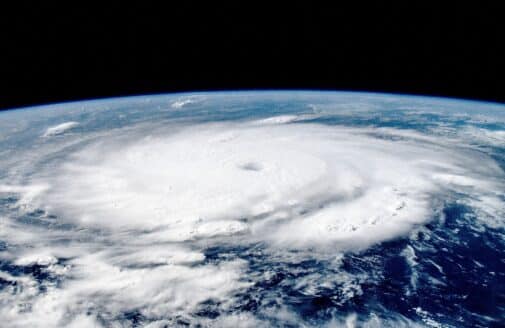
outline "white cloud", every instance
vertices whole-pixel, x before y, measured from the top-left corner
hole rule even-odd
[[[283,115],[271,117],[265,119],[261,119],[251,123],[253,124],[264,125],[269,125],[282,124],[289,123],[306,120],[309,119],[314,119],[318,117],[317,115],[313,114],[305,114],[301,115]]]
[[[172,103],[171,106],[173,108],[179,109],[189,104],[195,103],[197,102],[197,98],[191,97],[185,97],[177,100]]]
[[[45,137],[60,135],[70,130],[78,125],[79,125],[79,123],[74,121],[70,121],[70,122],[61,123],[61,124],[54,126],[48,128],[42,136]]]

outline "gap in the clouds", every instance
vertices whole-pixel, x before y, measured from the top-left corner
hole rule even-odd
[[[133,310],[128,312],[123,313],[122,317],[124,317],[122,319],[130,323],[132,328],[133,327],[140,327],[146,323],[146,319],[145,316],[143,316],[141,312],[137,310]]]
[[[48,264],[31,263],[23,265],[15,263],[11,261],[3,259],[0,259],[0,272],[6,273],[10,276],[17,278],[29,277],[33,279],[37,282],[36,287],[40,293],[46,292],[47,286],[50,285],[57,288],[62,281],[62,277],[54,273],[50,268],[50,266],[58,265],[59,266],[65,266],[69,259],[59,258],[54,263]],[[0,277],[0,290],[1,290],[10,286],[17,286],[18,282],[15,280],[4,279]]]
[[[218,317],[222,314],[222,311],[220,307],[220,302],[213,300],[209,299],[209,300],[203,302],[199,304],[199,309],[193,314],[198,317],[214,319]]]
[[[7,195],[3,197],[0,198],[0,210],[6,209],[14,205],[19,199],[16,195],[12,194],[13,195]]]
[[[499,122],[489,122],[486,121],[482,122],[476,122],[472,123],[472,126],[488,130],[493,131],[505,131],[505,123]]]
[[[23,224],[29,227],[35,227],[50,228],[54,230],[61,230],[70,231],[76,227],[76,225],[71,223],[65,222],[61,222],[56,215],[49,213],[42,209],[37,208],[26,212],[21,211],[16,215],[11,218],[19,224]]]

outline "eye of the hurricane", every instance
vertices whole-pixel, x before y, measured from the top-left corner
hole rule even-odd
[[[248,162],[237,166],[241,169],[247,171],[260,171],[264,168],[263,167],[260,163],[254,162]]]

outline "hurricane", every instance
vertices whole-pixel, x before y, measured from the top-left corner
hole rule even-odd
[[[0,318],[6,327],[366,327],[487,327],[505,324],[505,170],[505,105],[413,96],[360,93],[297,91],[270,91],[266,92],[216,92],[118,98],[51,105],[0,113]]]

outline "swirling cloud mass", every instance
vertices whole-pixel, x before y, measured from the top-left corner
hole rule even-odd
[[[13,327],[144,325],[155,327],[189,324],[217,326],[267,326],[277,323],[298,323],[304,321],[279,294],[255,294],[255,286],[270,281],[275,272],[264,268],[260,270],[237,251],[246,249],[261,253],[260,263],[282,262],[294,265],[310,259],[328,261],[337,272],[344,254],[357,254],[377,244],[410,234],[438,216],[448,202],[459,201],[477,212],[482,226],[502,227],[505,208],[502,192],[505,188],[504,172],[492,157],[472,145],[468,135],[458,134],[444,138],[410,129],[326,124],[317,121],[317,115],[289,115],[221,122],[184,121],[167,124],[143,122],[93,132],[92,137],[64,134],[79,123],[73,121],[46,128],[44,138],[35,166],[3,177],[0,187],[3,208],[0,219],[0,239],[4,244],[3,261],[19,271],[1,269],[0,280],[6,283],[0,294],[0,319]],[[359,276],[342,275],[310,275],[296,281],[297,289],[342,288],[341,302],[360,293]],[[329,324],[352,324],[357,320],[354,313],[340,317],[334,315]],[[257,295],[255,311],[243,306],[246,295]],[[172,109],[190,106],[195,100],[173,102]],[[396,324],[414,325],[408,319],[398,316]],[[27,268],[44,273],[35,277]]]

